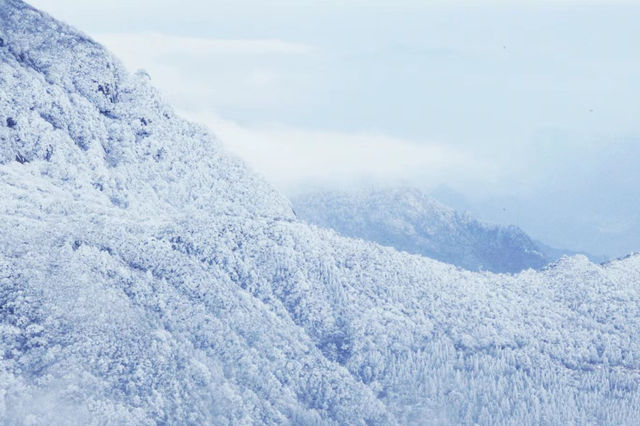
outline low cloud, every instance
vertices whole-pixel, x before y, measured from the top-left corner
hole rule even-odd
[[[215,39],[169,35],[156,33],[102,33],[94,36],[98,41],[111,48],[119,54],[131,59],[131,55],[145,55],[153,57],[175,54],[210,55],[254,55],[277,54],[306,54],[311,52],[311,47],[304,44],[290,42],[274,39]]]
[[[359,132],[355,133],[305,130],[274,124],[253,125],[245,126],[207,112],[183,112],[182,115],[194,121],[205,124],[220,138],[227,149],[242,158],[254,169],[284,190],[290,190],[306,182],[337,184],[364,182],[377,182],[386,184],[418,182],[425,187],[439,185],[445,178],[451,184],[467,184],[479,178],[484,182],[500,179],[497,168],[485,160],[464,150],[437,143],[420,143],[376,133]]]

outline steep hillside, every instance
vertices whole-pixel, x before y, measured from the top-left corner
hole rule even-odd
[[[596,267],[584,257],[565,258],[542,272],[527,271],[515,276],[467,272],[436,261],[352,239],[296,221],[287,200],[230,156],[206,130],[181,120],[160,100],[143,72],[131,76],[104,49],[86,37],[17,0],[0,0],[0,354],[0,424],[19,424],[502,424],[636,423],[640,416],[640,255]]]
[[[516,226],[503,227],[485,224],[457,212],[416,189],[400,188],[383,190],[342,192],[332,191],[315,191],[293,197],[294,208],[299,218],[313,224],[335,230],[345,236],[364,239],[412,253],[426,256],[471,270],[486,270],[494,272],[517,272],[530,268],[538,269],[558,258],[548,256],[543,249]]]

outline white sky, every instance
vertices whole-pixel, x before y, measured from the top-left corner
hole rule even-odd
[[[388,184],[409,184],[437,191],[444,200],[493,222],[516,224],[550,245],[618,256],[640,248],[640,203],[637,191],[640,175],[636,159],[640,158],[640,48],[640,3],[607,1],[501,2],[355,1],[263,1],[37,0],[30,3],[79,28],[109,46],[130,69],[145,68],[170,102],[186,115],[209,124],[226,145],[287,192],[313,180],[339,186],[372,181]]]

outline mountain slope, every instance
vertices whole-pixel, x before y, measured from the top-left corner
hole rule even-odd
[[[292,199],[295,210],[299,218],[313,224],[332,229],[348,237],[361,238],[412,253],[419,254],[471,270],[488,270],[494,272],[517,272],[529,268],[539,269],[559,257],[551,257],[520,229],[514,226],[502,227],[481,223],[442,204],[418,190],[409,188],[398,188],[385,190],[352,192],[318,191],[301,194]]]
[[[598,267],[583,257],[566,258],[542,272],[529,271],[513,276],[466,272],[433,260],[350,239],[296,221],[287,200],[226,153],[207,131],[180,119],[158,97],[144,74],[129,75],[104,49],[86,37],[17,0],[0,0],[0,352],[0,422],[7,424],[268,424],[521,423],[632,423],[640,417],[639,255]]]

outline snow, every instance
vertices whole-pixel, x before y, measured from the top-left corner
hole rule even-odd
[[[640,255],[596,266],[583,257],[564,258],[546,269],[511,275],[471,272],[427,258],[352,239],[295,220],[288,200],[230,155],[207,130],[178,118],[154,91],[145,73],[128,74],[108,52],[85,36],[16,0],[0,0],[0,209],[0,422],[4,424],[474,424],[635,424],[640,418]]]
[[[400,187],[383,189],[342,191],[328,190],[313,190],[297,194],[292,200],[297,217],[314,225],[333,229],[348,237],[364,239],[411,253],[429,257],[475,271],[483,270],[514,273],[530,268],[538,270],[557,258],[556,254],[536,243],[518,227],[512,226],[503,227],[483,223],[442,204],[418,189]]]

